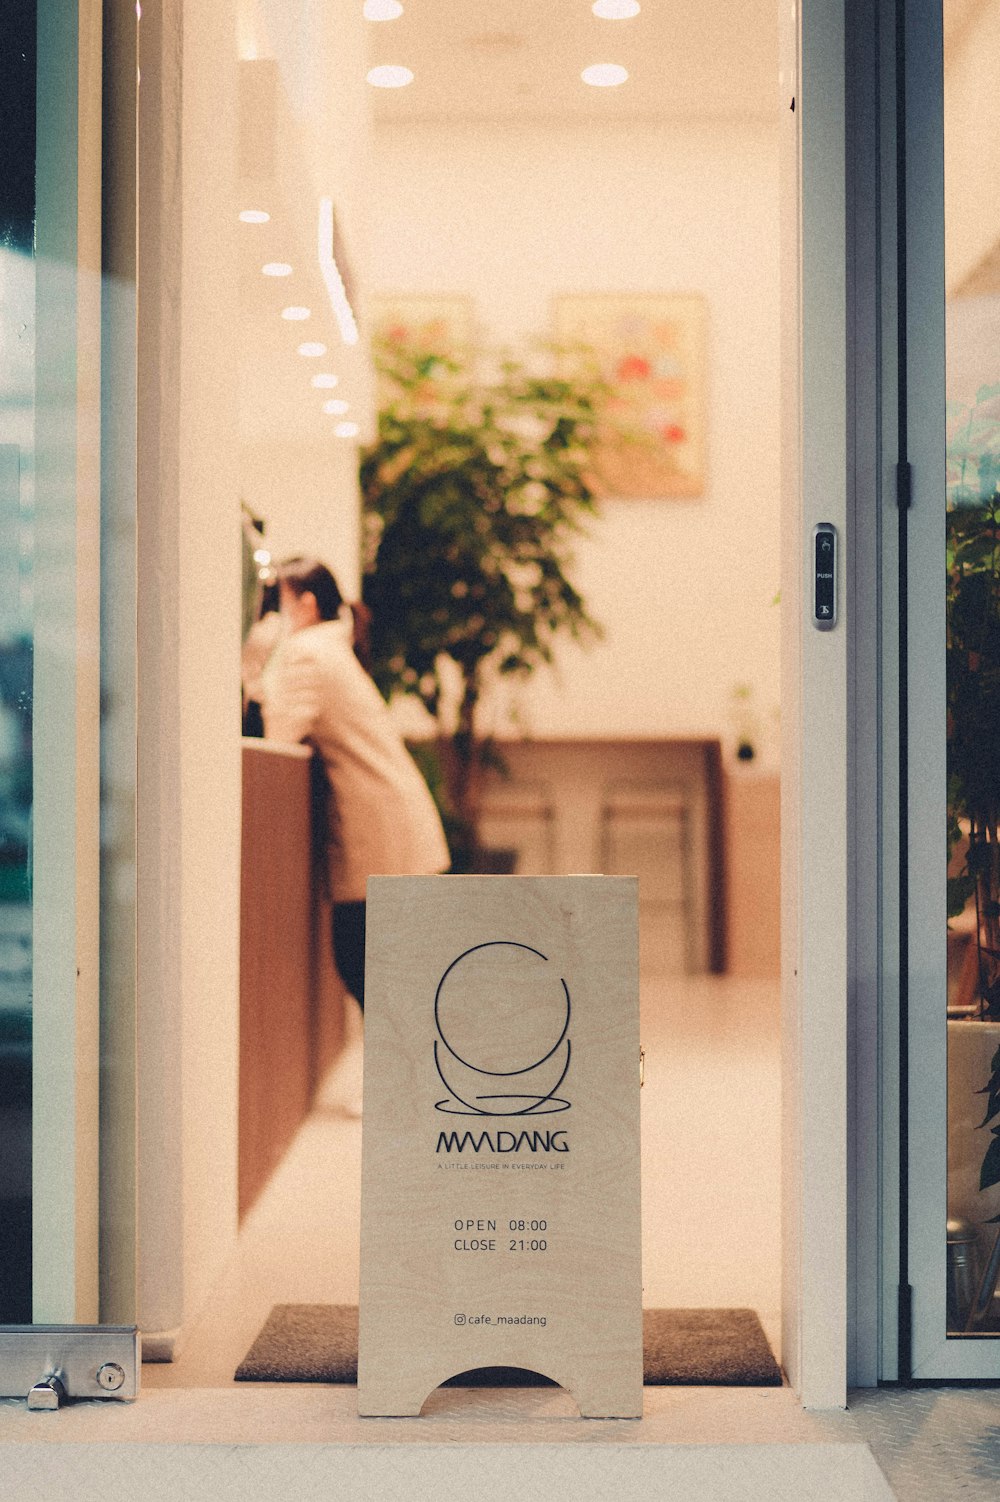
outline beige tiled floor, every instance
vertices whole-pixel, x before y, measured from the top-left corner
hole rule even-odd
[[[647,1057],[642,1119],[644,1300],[647,1306],[748,1306],[756,1309],[776,1350],[780,1320],[778,984],[708,976],[668,976],[646,985],[642,999],[642,1035]],[[281,1167],[245,1223],[236,1257],[174,1364],[144,1367],[145,1388],[226,1386],[273,1304],[281,1302],[357,1302],[361,1125],[335,1110],[338,1087],[350,1090],[350,1081],[331,1080],[321,1095],[321,1104],[304,1125]]]
[[[570,1398],[557,1390],[438,1390],[419,1421],[358,1419],[353,1388],[233,1383],[232,1373],[274,1302],[356,1300],[360,1125],[335,1112],[332,1102],[315,1111],[244,1228],[238,1253],[177,1363],[143,1368],[144,1397],[135,1405],[82,1403],[44,1425],[19,1402],[0,1402],[0,1442],[7,1442],[0,1498],[25,1496],[45,1475],[48,1495],[103,1498],[115,1477],[150,1500],[211,1495],[236,1502],[326,1488],[335,1470],[344,1496],[406,1502],[450,1490],[490,1501],[511,1496],[514,1481],[580,1498],[683,1497],[686,1502],[887,1502],[993,1502],[1000,1487],[1000,1394],[991,1390],[877,1391],[852,1394],[847,1413],[806,1414],[789,1389],[647,1388],[641,1421],[581,1421]],[[648,986],[642,999],[647,1071],[643,1103],[644,1270],[646,1304],[751,1305],[775,1339],[779,1311],[778,987],[729,979],[672,977]],[[350,1082],[332,1080],[327,1098]]]

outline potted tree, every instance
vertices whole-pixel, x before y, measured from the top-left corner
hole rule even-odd
[[[492,740],[481,729],[483,691],[492,677],[525,677],[552,659],[554,642],[562,633],[582,640],[600,633],[571,578],[571,543],[596,508],[587,455],[596,435],[597,411],[608,391],[599,375],[579,364],[571,378],[514,358],[465,357],[419,347],[405,338],[386,339],[375,347],[381,395],[376,441],[362,453],[360,472],[365,532],[363,599],[372,612],[373,673],[384,695],[416,695],[437,725],[433,754],[420,757],[445,819],[456,871],[476,868],[479,857],[478,814],[484,772],[499,762]]]

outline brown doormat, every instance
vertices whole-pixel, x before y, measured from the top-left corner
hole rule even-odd
[[[749,1309],[659,1309],[643,1311],[644,1385],[709,1385],[780,1386],[783,1380],[756,1313]],[[317,1304],[276,1304],[234,1376],[237,1381],[357,1383],[358,1307]],[[554,1386],[548,1379],[515,1367],[484,1368],[449,1379],[444,1386]]]

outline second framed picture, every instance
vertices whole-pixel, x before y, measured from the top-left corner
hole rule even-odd
[[[707,306],[699,295],[615,294],[560,295],[553,300],[553,335],[570,367],[574,356],[593,358],[613,390],[608,405],[606,430],[595,456],[595,485],[601,495],[628,498],[698,498],[704,493],[706,460]]]

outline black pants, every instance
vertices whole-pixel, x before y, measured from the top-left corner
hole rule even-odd
[[[355,997],[363,1012],[364,1006],[365,963],[365,929],[366,905],[364,901],[334,903],[332,918],[332,937],[334,958],[337,970],[349,992]]]

